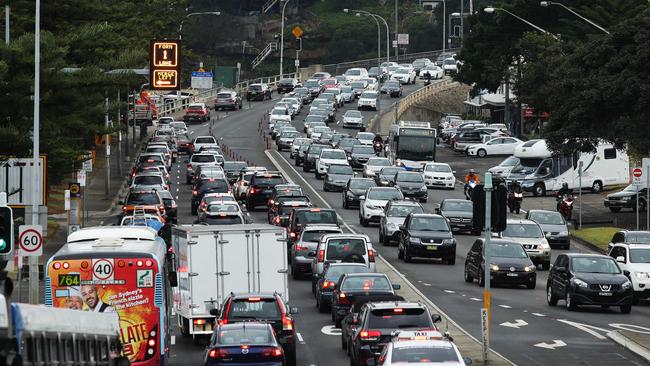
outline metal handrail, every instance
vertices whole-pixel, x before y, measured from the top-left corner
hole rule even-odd
[[[346,62],[333,64],[327,64],[321,66],[324,71],[331,70],[338,74],[340,70],[355,67],[369,67],[376,66],[377,58],[366,59]],[[442,50],[433,50],[429,51],[400,55],[398,60],[395,62],[402,63],[411,62],[418,58],[432,58],[437,56],[442,53]],[[445,53],[459,52],[460,48],[454,48],[452,49],[445,49]]]

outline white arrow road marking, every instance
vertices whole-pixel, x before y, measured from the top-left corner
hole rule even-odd
[[[433,286],[431,284],[427,283],[423,283],[425,282],[421,283],[425,286]]]
[[[342,334],[342,330],[339,328],[337,328],[333,325],[326,325],[328,326],[324,326],[321,328],[321,332],[324,334],[332,336],[339,336]]]
[[[544,342],[536,344],[534,346],[547,349],[554,350],[558,348],[566,346],[566,343],[561,340],[553,340],[553,343],[548,343]]]
[[[525,321],[520,319],[516,319],[514,323],[512,322],[506,322],[499,324],[502,326],[509,327],[513,328],[518,329],[521,327],[528,325],[529,324]]]
[[[604,332],[602,333],[607,334],[610,330],[597,327],[585,324],[570,321],[561,319],[558,319],[558,321],[577,328],[588,333],[597,338],[601,340],[607,339],[607,337],[596,331]]]

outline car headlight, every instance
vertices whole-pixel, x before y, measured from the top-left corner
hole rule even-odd
[[[412,243],[419,244],[421,243],[421,239],[419,238],[410,237],[409,240]]]
[[[650,276],[648,272],[635,272],[635,276],[640,279],[645,279],[650,278]]]
[[[490,267],[491,271],[499,271],[499,266],[494,264],[491,264]]]
[[[622,288],[625,289],[629,289],[632,285],[632,284],[629,280],[627,281],[622,284]]]
[[[448,177],[445,179],[450,180],[454,180],[454,177]]]
[[[547,241],[546,240],[545,238],[544,241],[541,243],[540,247],[545,250],[548,249],[550,249],[550,247]]]
[[[588,285],[585,281],[575,278],[572,281],[575,285],[579,287],[586,288],[588,287]]]
[[[442,244],[451,245],[452,245],[456,243],[455,239],[451,238],[449,239],[443,239]]]
[[[422,186],[420,190],[423,191],[427,191],[427,187],[426,186]]]
[[[525,266],[524,269],[525,272],[534,272],[536,270],[536,266],[535,265],[531,265],[529,266]]]
[[[559,231],[559,236],[568,236],[569,234],[569,232],[567,231],[561,231],[560,233]]]

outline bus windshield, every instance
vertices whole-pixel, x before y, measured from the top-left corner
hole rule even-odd
[[[434,160],[435,140],[435,136],[407,136],[401,135],[398,142],[397,157],[408,160],[427,161]]]

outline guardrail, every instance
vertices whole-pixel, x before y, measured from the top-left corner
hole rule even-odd
[[[204,102],[204,103],[214,99],[216,95],[223,87],[220,85],[216,87],[211,89],[199,91],[198,93],[194,94],[190,97],[178,99],[174,99],[172,102],[167,101],[163,98],[159,98],[158,103],[156,103],[156,107],[158,111],[158,116],[164,116],[183,110],[188,104],[196,102],[199,103]]]
[[[250,84],[259,83],[263,83],[269,85],[272,89],[277,86],[277,84],[281,79],[292,78],[297,78],[298,74],[294,72],[292,73],[286,73],[281,75],[277,75],[266,77],[262,77],[243,81],[235,85],[233,89],[239,93],[247,89]]]
[[[450,79],[446,79],[446,80],[428,85],[408,95],[399,101],[395,109],[395,121],[398,121],[402,114],[409,108],[415,105],[415,104],[428,98],[433,94],[442,90],[447,89],[454,85],[459,84]]]

